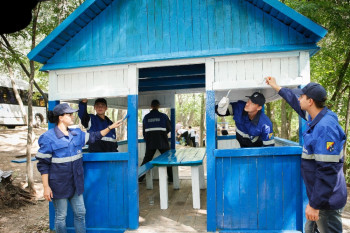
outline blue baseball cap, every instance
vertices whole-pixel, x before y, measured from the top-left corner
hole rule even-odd
[[[64,114],[68,114],[73,113],[79,111],[76,109],[72,109],[67,103],[63,103],[58,105],[53,109],[53,112],[54,116],[60,116]]]
[[[322,102],[326,100],[327,93],[323,86],[317,83],[311,82],[301,89],[297,88],[292,90],[294,94],[299,95],[299,96],[304,94],[305,95],[308,97],[313,99],[314,100]]]

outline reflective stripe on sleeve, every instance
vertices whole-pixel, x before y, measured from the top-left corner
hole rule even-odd
[[[308,154],[304,152],[302,153],[302,157],[303,159],[314,160],[321,162],[339,162],[339,161],[343,156],[343,149],[340,153],[340,154],[335,155],[323,154]]]
[[[111,142],[117,142],[117,139],[114,139],[110,137],[102,137],[101,140]]]
[[[263,141],[263,145],[271,145],[275,143],[274,139],[267,141]]]
[[[39,158],[51,158],[52,156],[52,154],[46,154],[39,152],[37,152],[36,157]]]
[[[154,128],[151,128],[145,129],[145,132],[154,131],[166,131],[166,128],[158,127]]]
[[[61,163],[72,162],[81,158],[82,158],[82,154],[81,153],[73,156],[72,156],[60,158],[52,158],[52,163]]]
[[[89,139],[90,135],[91,134],[87,133],[85,135],[85,143],[86,145]]]
[[[88,126],[86,130],[89,130],[90,129],[92,124],[91,123],[91,117],[88,123]]]
[[[250,137],[248,134],[244,133],[237,128],[236,129],[236,133],[237,133],[244,138],[247,138],[251,140],[252,143],[255,143],[259,138],[259,136],[256,136],[252,139],[250,139]]]

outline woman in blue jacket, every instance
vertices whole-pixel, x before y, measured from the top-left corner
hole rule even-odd
[[[36,156],[38,160],[37,167],[42,176],[42,180],[44,188],[44,198],[49,201],[53,201],[55,212],[55,225],[56,233],[66,233],[67,200],[70,202],[74,213],[74,225],[76,233],[86,232],[85,219],[85,209],[83,197],[84,185],[84,179],[82,147],[86,144],[93,143],[100,139],[113,129],[119,127],[122,123],[118,121],[110,125],[105,129],[98,132],[93,132],[87,133],[83,132],[79,129],[71,129],[67,127],[73,124],[73,113],[79,110],[72,109],[67,103],[63,103],[56,106],[53,111],[49,111],[48,119],[51,123],[55,123],[56,127],[47,131],[40,137],[38,142],[40,147]]]

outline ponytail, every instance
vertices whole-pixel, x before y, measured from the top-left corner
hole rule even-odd
[[[58,124],[59,118],[59,117],[54,115],[53,111],[48,111],[48,119],[50,123],[53,123]]]

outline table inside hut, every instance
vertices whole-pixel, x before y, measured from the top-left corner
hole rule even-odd
[[[179,189],[179,185],[178,166],[191,166],[192,189],[193,203],[193,209],[200,209],[200,189],[205,189],[203,162],[206,152],[206,148],[187,148],[185,149],[173,149],[166,152],[162,154],[156,158],[154,160],[150,161],[152,165],[157,166],[159,170],[159,178],[160,200],[160,205],[161,209],[168,209],[168,192],[167,171],[167,167],[169,166],[173,167],[173,189]]]

